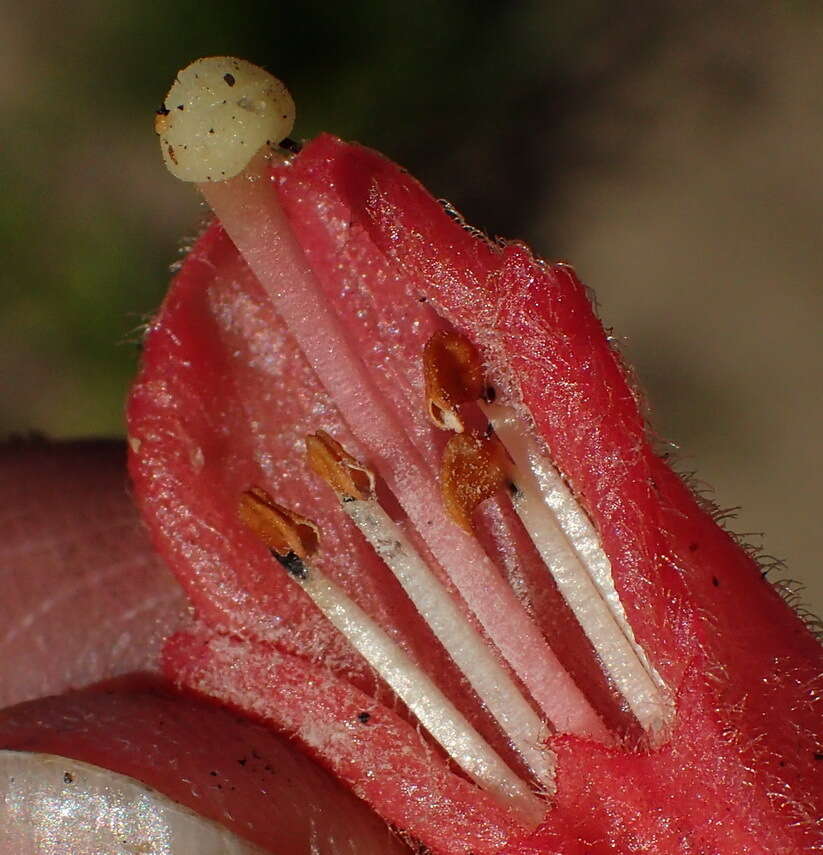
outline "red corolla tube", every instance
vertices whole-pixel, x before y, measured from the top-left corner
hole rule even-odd
[[[130,467],[136,495],[157,547],[187,590],[196,618],[166,644],[165,666],[171,678],[288,734],[413,844],[441,853],[702,853],[768,855],[823,851],[822,647],[733,538],[721,529],[651,445],[635,389],[572,268],[540,261],[521,243],[492,241],[470,228],[399,167],[369,149],[324,134],[301,147],[289,141],[295,106],[281,82],[243,61],[218,56],[182,70],[156,119],[164,157],[173,173],[197,184],[217,217],[191,249],[146,337],[142,367],[129,402]]]

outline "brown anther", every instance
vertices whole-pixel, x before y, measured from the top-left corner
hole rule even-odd
[[[478,352],[472,343],[463,334],[453,331],[440,330],[432,335],[424,347],[423,362],[427,409],[431,420],[438,428],[459,432],[463,431],[463,423],[457,411],[457,405],[476,400],[484,394],[486,387],[485,376]]]
[[[280,556],[295,555],[301,559],[307,559],[317,551],[319,540],[319,529],[312,521],[276,503],[266,491],[258,487],[253,487],[241,495],[238,507],[238,515],[243,523],[251,529],[270,551]]]
[[[324,431],[320,430],[306,437],[307,458],[309,466],[315,473],[329,484],[338,496],[345,498],[364,500],[371,498],[374,492],[374,474],[345,450],[341,444]]]
[[[452,520],[469,532],[473,531],[472,516],[478,505],[498,492],[508,481],[508,461],[504,448],[496,438],[467,433],[458,433],[450,438],[444,451],[441,470],[441,486],[445,507]]]

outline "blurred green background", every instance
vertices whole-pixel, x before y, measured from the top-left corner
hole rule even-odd
[[[122,403],[136,364],[140,327],[162,298],[171,265],[203,216],[194,192],[166,175],[151,128],[153,115],[177,69],[201,54],[236,54],[265,65],[288,82],[297,102],[300,138],[324,129],[371,144],[401,163],[488,233],[528,239],[547,258],[568,260],[598,293],[603,317],[615,330],[649,394],[651,415],[659,434],[678,443],[683,464],[715,487],[719,505],[745,507],[734,527],[747,532],[769,531],[765,549],[789,560],[789,575],[809,582],[812,603],[823,604],[818,565],[823,539],[818,518],[821,426],[820,307],[823,110],[823,10],[819,3],[562,1],[556,2],[304,2],[280,6],[251,2],[138,2],[4,3],[0,17],[1,231],[4,250],[0,289],[0,435],[38,431],[55,437],[122,433]]]

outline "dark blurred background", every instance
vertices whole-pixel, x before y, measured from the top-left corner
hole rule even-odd
[[[788,574],[810,584],[809,600],[821,610],[819,493],[821,418],[821,209],[823,205],[823,8],[819,2],[621,2],[593,0],[398,3],[358,0],[343,3],[167,2],[79,0],[71,4],[1,1],[0,6],[0,238],[4,247],[0,289],[0,435],[34,431],[57,437],[122,433],[122,402],[136,363],[140,327],[162,298],[171,265],[203,216],[194,193],[165,173],[151,128],[153,116],[178,68],[200,55],[235,54],[265,65],[288,83],[298,104],[297,136],[309,137],[324,129],[368,143],[404,165],[492,235],[526,238],[545,258],[569,260],[598,294],[602,316],[620,338],[649,395],[651,417],[660,435],[677,443],[683,469],[697,469],[722,507],[744,506],[733,526],[759,543],[757,532],[768,531],[764,549],[788,560]]]

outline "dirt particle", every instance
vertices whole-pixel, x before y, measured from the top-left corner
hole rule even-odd
[[[288,137],[278,143],[280,147],[294,154],[300,153],[301,148],[300,143]]]

